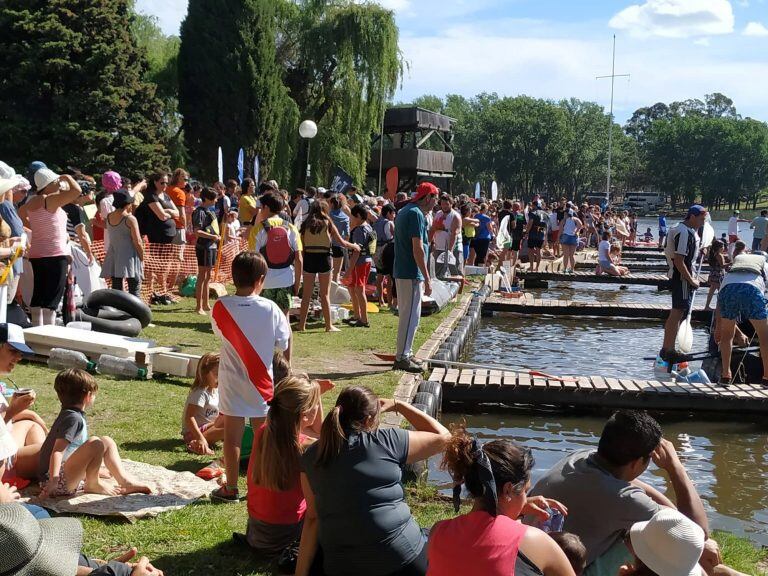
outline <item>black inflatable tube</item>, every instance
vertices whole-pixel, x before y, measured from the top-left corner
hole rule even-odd
[[[136,337],[141,333],[142,327],[140,321],[135,318],[129,318],[125,320],[112,320],[88,315],[82,312],[82,310],[78,310],[74,316],[77,321],[87,322],[91,323],[93,332],[107,333],[130,337]]]
[[[114,308],[123,312],[138,320],[143,328],[151,324],[152,316],[150,308],[138,298],[126,292],[117,290],[107,289],[101,289],[91,293],[87,299],[86,304],[87,308],[92,309],[99,309],[106,306]]]
[[[433,394],[426,392],[419,392],[414,396],[412,404],[415,406],[423,405],[422,411],[434,418],[437,414],[436,398]]]
[[[120,321],[132,318],[130,315],[110,307],[105,307],[98,309],[94,309],[83,306],[81,309],[84,314],[89,316],[107,320]]]
[[[441,410],[443,394],[442,387],[441,383],[437,382],[424,381],[419,385],[418,392],[421,393],[428,393],[432,394],[435,398],[438,412]]]

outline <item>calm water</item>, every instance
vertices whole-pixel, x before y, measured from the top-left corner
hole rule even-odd
[[[653,379],[653,361],[644,361],[643,357],[654,357],[661,346],[662,326],[660,321],[640,322],[592,318],[580,318],[526,317],[499,317],[484,319],[481,327],[467,351],[467,355],[471,362],[504,364],[504,362],[561,375],[595,375],[636,379]],[[706,346],[707,332],[702,326],[694,324],[694,350],[703,350]]]
[[[768,545],[768,444],[766,440],[767,425],[749,422],[698,422],[694,420],[661,418],[665,436],[674,443],[691,478],[704,501],[712,527],[745,536],[762,545]],[[505,438],[513,439],[532,449],[535,457],[534,481],[566,454],[572,451],[585,448],[595,448],[605,419],[594,417],[575,417],[559,413],[534,415],[513,410],[488,414],[445,414],[442,421],[451,423],[465,420],[469,429],[483,441]],[[663,491],[672,492],[665,475],[652,464],[642,479]],[[450,476],[438,469],[439,461],[430,462],[430,478],[447,491],[450,486]]]
[[[466,353],[466,361],[520,366],[563,375],[597,375],[643,379],[653,379],[652,362],[642,358],[655,356],[661,344],[663,329],[660,321],[641,322],[586,318],[563,319],[554,317],[498,317],[485,319]],[[745,418],[737,422],[698,418],[694,415],[668,415],[661,418],[666,437],[674,442],[689,473],[705,503],[712,527],[745,536],[760,544],[768,546],[768,426],[764,420]],[[467,414],[449,413],[442,418],[447,423],[465,420],[470,430],[484,441],[510,437],[532,448],[536,459],[534,480],[570,451],[596,447],[605,417],[581,416],[561,412],[535,413],[519,408],[494,407],[488,414],[482,406]],[[631,287],[621,291],[617,285],[564,283],[551,283],[549,289],[532,291],[536,297],[609,302],[670,304],[670,294],[651,287]],[[663,474],[651,464],[643,479],[661,490],[672,491]],[[431,462],[431,478],[447,490],[451,479],[438,468],[438,462]],[[708,333],[694,323],[694,350],[704,349]],[[718,235],[728,227],[724,221],[714,224]],[[747,234],[743,234],[745,241],[752,242],[747,223]],[[655,236],[657,230],[655,220],[651,224]]]

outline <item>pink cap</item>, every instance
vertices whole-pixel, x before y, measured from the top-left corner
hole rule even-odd
[[[102,177],[102,187],[109,192],[114,192],[122,187],[122,178],[117,172],[113,171],[109,171],[104,173]]]

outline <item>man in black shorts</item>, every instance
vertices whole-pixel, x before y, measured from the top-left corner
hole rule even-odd
[[[533,211],[529,212],[529,220],[526,232],[528,236],[529,259],[531,267],[531,272],[537,272],[541,259],[541,249],[544,243],[548,219],[548,215],[544,212],[540,200],[533,204]]]
[[[705,223],[707,212],[705,208],[699,205],[693,205],[688,211],[686,219],[671,231],[668,239],[666,255],[671,267],[672,308],[665,324],[665,328],[663,345],[659,355],[662,360],[673,363],[675,343],[680,324],[687,316],[692,305],[693,295],[699,284],[695,269],[699,254],[700,242],[698,231]]]
[[[209,287],[212,270],[217,262],[220,237],[219,223],[215,210],[215,204],[218,196],[216,191],[211,188],[201,190],[200,197],[203,203],[195,209],[192,215],[193,226],[197,236],[195,249],[198,267],[198,274],[196,288],[196,309],[198,314],[205,315],[210,311],[209,296]]]

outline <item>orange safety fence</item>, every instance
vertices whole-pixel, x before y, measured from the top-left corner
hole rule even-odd
[[[152,294],[167,294],[177,290],[188,276],[197,276],[198,268],[194,242],[183,245],[165,244],[152,244],[145,242],[144,274],[141,289],[141,296],[144,301],[149,302]],[[216,282],[227,283],[232,281],[231,265],[236,255],[247,248],[247,242],[244,238],[226,243],[222,251],[217,277],[211,279]],[[92,243],[93,256],[102,264],[106,254],[103,240],[97,240]],[[111,288],[111,281],[107,278],[107,286]]]

